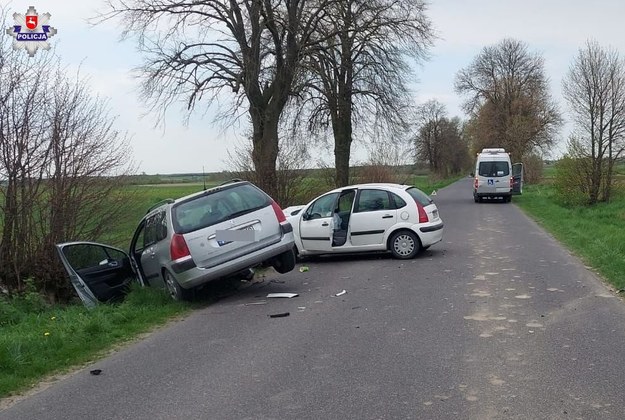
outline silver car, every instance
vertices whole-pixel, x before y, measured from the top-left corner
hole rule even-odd
[[[71,242],[57,245],[60,257],[78,294],[87,306],[120,298],[126,293],[129,283],[136,281],[142,284],[157,287],[165,287],[174,300],[185,300],[191,296],[195,288],[213,280],[248,271],[252,267],[262,264],[272,265],[280,274],[291,271],[295,266],[294,238],[291,226],[278,204],[269,196],[253,184],[243,181],[235,181],[174,200],[167,200],[151,208],[140,222],[131,240],[128,254],[118,248],[91,242]]]

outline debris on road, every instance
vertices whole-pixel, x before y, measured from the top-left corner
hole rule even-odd
[[[342,290],[342,291],[334,295],[337,297],[341,296],[347,293],[346,290]]]
[[[309,267],[307,266],[301,266],[299,270],[299,271],[303,273],[303,272],[307,272],[309,271]]]
[[[94,369],[90,371],[90,374],[95,375],[100,375],[102,371],[101,369]]]
[[[291,298],[299,296],[297,293],[269,293],[267,296],[267,298]]]
[[[271,318],[275,318],[286,317],[290,315],[290,313],[288,312],[285,312],[283,313],[272,314],[268,316]]]

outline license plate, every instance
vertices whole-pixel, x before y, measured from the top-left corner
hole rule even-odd
[[[219,246],[222,246],[235,241],[240,242],[256,242],[256,232],[253,226],[249,226],[243,229],[233,230],[216,230],[216,240]]]

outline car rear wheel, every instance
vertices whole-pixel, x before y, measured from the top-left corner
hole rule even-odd
[[[272,265],[275,270],[279,273],[283,274],[292,271],[295,266],[296,261],[295,254],[293,250],[289,250],[277,256],[273,261]]]
[[[179,301],[188,300],[192,297],[193,291],[191,290],[182,288],[174,277],[167,271],[165,271],[164,276],[165,283],[167,291],[170,296],[173,300]]]
[[[390,249],[394,257],[400,259],[407,259],[414,258],[420,250],[421,245],[418,236],[414,232],[408,231],[401,231],[393,234],[390,241]]]

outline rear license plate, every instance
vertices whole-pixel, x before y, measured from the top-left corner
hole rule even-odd
[[[216,239],[217,243],[221,246],[231,242],[252,242],[256,241],[256,232],[252,226],[246,228],[238,230],[216,230]]]

